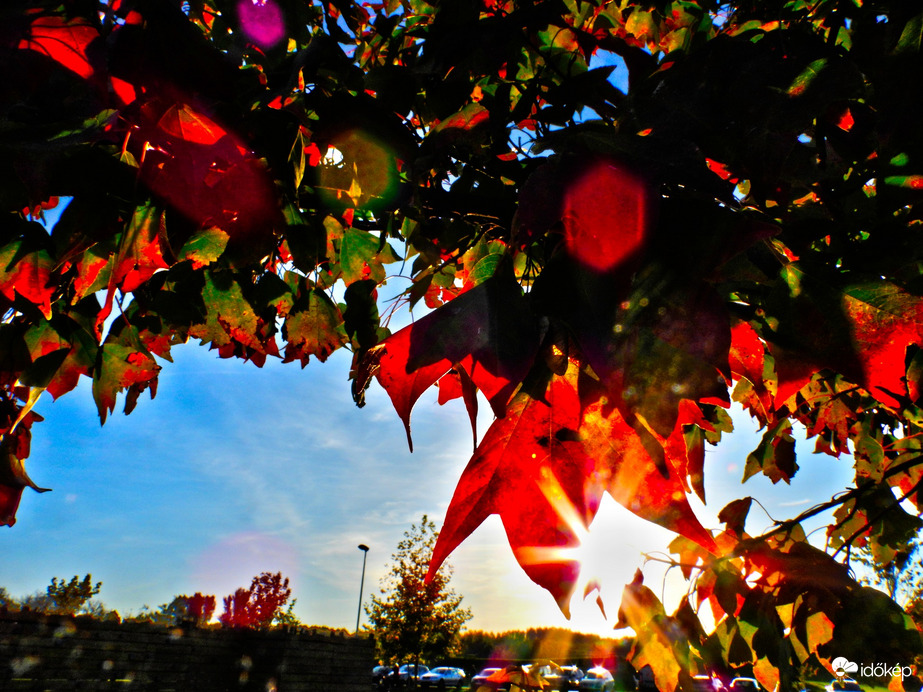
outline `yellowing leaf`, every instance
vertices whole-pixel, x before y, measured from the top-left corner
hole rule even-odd
[[[177,255],[178,260],[190,260],[194,270],[209,265],[220,257],[227,245],[230,236],[224,231],[214,226],[197,232],[186,241]]]

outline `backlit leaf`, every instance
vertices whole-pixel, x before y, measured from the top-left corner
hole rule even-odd
[[[226,248],[229,238],[228,234],[219,228],[211,227],[197,232],[186,241],[177,255],[177,260],[191,260],[194,270],[210,264],[218,259]]]
[[[283,327],[283,335],[286,341],[284,362],[299,360],[304,368],[312,355],[322,362],[335,350],[348,341],[343,325],[343,317],[339,309],[326,293],[317,289],[309,289],[305,305],[303,298],[298,301],[292,311],[288,314]]]
[[[161,366],[156,364],[152,356],[141,347],[136,331],[130,326],[122,329],[115,338],[110,337],[102,346],[93,379],[93,395],[97,405],[101,423],[105,423],[108,414],[114,411],[117,394],[138,385],[148,386],[154,384]]]
[[[167,133],[183,141],[205,145],[213,145],[226,135],[226,131],[205,115],[195,110],[189,104],[174,104],[163,114],[158,122],[158,127]]]
[[[58,16],[39,16],[32,22],[28,36],[20,41],[18,48],[29,49],[48,56],[67,69],[88,80],[94,76],[95,69],[94,60],[89,52],[91,43],[100,39],[98,30],[87,22],[78,18],[69,22]]]
[[[689,537],[708,547],[714,546],[711,536],[701,527],[687,503],[683,485],[675,471],[664,479],[633,429],[624,422],[618,412],[599,400],[585,407],[578,392],[579,373],[573,364],[564,377],[555,376],[540,399],[521,391],[510,404],[506,417],[492,423],[458,482],[433,558],[433,569],[491,514],[500,515],[515,556],[530,578],[550,590],[565,613],[580,569],[573,556],[596,512],[603,492],[609,492],[616,500],[640,516]]]
[[[388,338],[368,356],[374,361],[374,373],[391,398],[410,436],[409,413],[420,394],[456,364],[461,364],[473,382],[486,395],[497,416],[502,416],[507,402],[528,371],[538,347],[538,327],[517,284],[506,275],[498,275],[470,290]]]
[[[10,301],[15,302],[17,294],[34,305],[48,319],[51,315],[51,304],[55,289],[52,279],[53,261],[48,252],[42,249],[30,249],[25,241],[14,241],[0,248],[0,293]]]

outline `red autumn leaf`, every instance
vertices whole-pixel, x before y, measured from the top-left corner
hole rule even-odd
[[[410,328],[406,327],[388,337],[380,344],[371,349],[364,357],[361,370],[368,375],[359,377],[364,380],[374,374],[380,384],[388,394],[397,413],[404,424],[410,450],[413,450],[410,426],[410,415],[414,405],[424,391],[434,384],[453,366],[448,359],[443,358],[423,367],[419,367],[411,372],[407,372],[407,361],[409,356],[411,335]]]
[[[910,344],[923,345],[923,299],[893,284],[882,282],[876,285],[854,285],[841,289],[808,276],[790,266],[788,277],[795,295],[790,304],[799,311],[785,324],[787,330],[776,335],[768,346],[775,360],[779,384],[775,400],[779,406],[804,386],[817,371],[828,367],[862,387],[887,406],[901,406],[899,398],[907,396],[905,355]]]
[[[108,414],[114,411],[117,393],[137,385],[149,385],[155,381],[160,368],[149,354],[134,350],[132,346],[118,343],[107,343],[102,346],[102,355],[94,375],[93,394],[96,401],[101,421],[104,424]]]
[[[213,145],[228,133],[213,121],[187,104],[173,104],[161,117],[158,122],[158,127],[166,133],[182,141],[205,145]]]
[[[729,353],[729,364],[731,372],[740,376],[745,377],[753,384],[758,385],[763,382],[763,374],[765,351],[765,346],[754,329],[749,323],[735,320],[731,330],[731,343]]]
[[[714,544],[709,533],[701,526],[687,503],[684,487],[675,469],[665,478],[656,467],[636,433],[614,409],[597,400],[586,407],[580,398],[577,366],[572,362],[564,376],[554,377],[541,399],[522,391],[512,400],[505,418],[494,421],[462,475],[451,502],[432,559],[430,574],[434,574],[446,557],[491,514],[499,514],[517,560],[531,579],[551,592],[565,614],[580,572],[575,551],[597,511],[603,492],[608,492],[633,513],[687,536],[710,549]]]
[[[469,103],[463,109],[441,121],[432,131],[433,133],[442,132],[448,130],[471,130],[482,124],[485,124],[489,118],[489,110],[477,103]]]
[[[131,220],[122,236],[114,267],[109,278],[106,302],[98,317],[99,325],[110,315],[116,287],[125,292],[133,291],[150,278],[156,271],[170,267],[162,256],[161,239],[165,232],[164,228],[165,224],[164,211],[151,204],[136,207]]]
[[[420,395],[456,364],[460,364],[472,381],[485,395],[498,416],[504,415],[507,402],[530,368],[538,347],[538,327],[531,317],[520,289],[512,278],[497,276],[480,284],[409,326],[400,330],[369,351],[362,369],[369,375],[374,374],[389,395],[406,429],[410,442],[410,411]]]
[[[0,293],[11,302],[15,301],[17,294],[37,307],[47,319],[51,317],[51,302],[56,288],[51,279],[54,261],[46,250],[29,248],[25,241],[14,241],[0,249]]]
[[[91,79],[96,71],[88,51],[89,45],[100,37],[97,29],[84,20],[68,21],[58,16],[40,16],[33,21],[28,36],[20,41],[18,48],[31,50],[46,55],[64,67],[85,79]]]
[[[464,367],[456,366],[437,381],[438,393],[438,403],[442,405],[455,398],[462,398],[465,404],[472,427],[474,446],[477,447],[477,413],[478,409],[477,394],[477,389]]]
[[[706,165],[711,171],[723,179],[735,184],[739,182],[739,178],[729,171],[726,164],[714,160],[706,157]]]

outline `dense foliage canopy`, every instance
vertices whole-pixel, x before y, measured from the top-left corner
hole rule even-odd
[[[442,401],[461,397],[473,420],[480,390],[496,415],[460,481],[435,550],[433,569],[491,513],[500,514],[519,564],[567,609],[580,569],[565,549],[575,547],[606,491],[636,514],[678,532],[673,548],[690,584],[689,597],[670,615],[640,579],[627,587],[620,618],[638,631],[633,662],[652,664],[660,689],[672,689],[702,667],[752,671],[768,688],[787,687],[800,663],[837,657],[904,663],[920,650],[920,634],[892,601],[854,581],[846,564],[851,546],[864,545],[885,565],[918,530],[923,464],[921,251],[923,18],[916,3],[893,0],[432,0],[330,0],[32,0],[0,9],[0,203],[4,210],[0,265],[0,452],[0,522],[12,525],[24,486],[34,486],[24,468],[40,395],[60,396],[89,376],[102,422],[123,394],[126,413],[150,390],[172,346],[192,339],[260,366],[269,357],[303,365],[343,347],[353,351],[353,392],[359,404],[373,377],[387,390],[410,435],[410,411],[423,391],[436,384]],[[700,525],[686,495],[703,495],[704,446],[731,430],[726,408],[733,398],[765,429],[743,472],[786,482],[798,471],[792,425],[802,423],[820,451],[855,467],[855,484],[823,504],[756,537],[746,531],[749,497],[724,507],[720,532]],[[825,552],[806,541],[801,520],[834,509]],[[417,321],[391,334],[388,317],[416,305]],[[39,222],[67,203],[52,231]],[[381,304],[378,289],[387,280],[395,301]],[[699,625],[708,608],[717,627]]]

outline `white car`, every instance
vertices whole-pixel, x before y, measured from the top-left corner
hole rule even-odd
[[[440,690],[449,688],[460,689],[465,681],[465,674],[462,669],[453,667],[439,666],[420,676],[419,681],[420,688],[425,688],[435,687]]]

